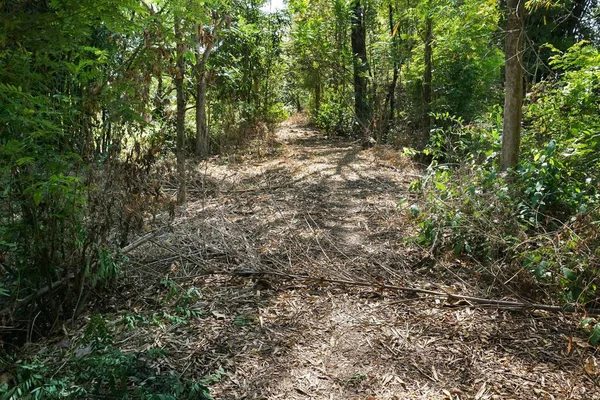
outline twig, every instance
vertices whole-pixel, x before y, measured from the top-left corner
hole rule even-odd
[[[41,289],[36,292],[21,299],[17,299],[14,304],[5,308],[0,311],[0,315],[6,315],[10,314],[24,306],[28,304],[37,298],[65,284],[70,279],[74,277],[71,276],[55,282]]]
[[[17,299],[15,303],[0,310],[0,316],[11,314],[32,302],[36,299],[66,284],[67,282],[75,277],[73,274],[64,278],[38,290],[38,291],[27,296],[21,299]],[[120,250],[120,254],[126,254],[150,240],[157,235],[158,231],[154,231],[138,239],[129,245]]]
[[[159,231],[157,230],[152,232],[151,232],[137,239],[137,240],[123,248],[120,251],[121,254],[126,254],[132,251],[143,244],[155,237],[158,233]]]
[[[286,279],[321,282],[353,286],[368,287],[418,294],[424,294],[446,298],[450,300],[464,300],[479,305],[484,305],[523,310],[540,310],[558,313],[558,312],[575,313],[580,311],[584,312],[588,315],[600,315],[600,309],[596,309],[578,310],[572,305],[557,306],[524,302],[511,301],[483,298],[469,296],[436,291],[424,289],[375,283],[376,282],[357,281],[341,279],[321,278],[313,277],[306,275],[296,275],[277,272],[246,270],[239,270],[237,271],[209,271],[199,275],[221,274],[238,276],[248,278],[255,276],[274,276]]]

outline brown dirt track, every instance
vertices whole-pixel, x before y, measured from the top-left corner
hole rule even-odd
[[[200,378],[222,367],[228,374],[212,387],[214,399],[378,399],[600,399],[595,376],[587,373],[583,366],[595,357],[593,350],[571,332],[576,330],[577,318],[555,314],[475,307],[467,303],[447,304],[443,299],[325,282],[285,279],[281,277],[245,278],[224,273],[239,270],[268,271],[426,288],[487,297],[486,287],[456,259],[433,261],[423,250],[405,240],[414,233],[414,223],[397,202],[410,196],[407,185],[420,173],[410,161],[385,148],[363,150],[358,143],[331,138],[297,121],[281,125],[270,148],[233,163],[221,158],[193,167],[188,206],[175,218],[171,229],[138,249],[131,257],[131,266],[119,299],[115,299],[114,322],[129,311],[142,315],[172,311],[161,283],[166,277],[184,289],[199,288],[202,297],[193,307],[202,314],[183,323],[132,329],[119,328],[116,340],[126,351],[140,351],[156,347],[167,349],[170,355],[156,368],[178,370],[182,376]]]

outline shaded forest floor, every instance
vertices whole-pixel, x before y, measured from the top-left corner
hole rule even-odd
[[[464,304],[444,304],[444,300],[375,289],[270,277],[252,279],[206,271],[256,270],[385,283],[482,296],[501,296],[457,259],[432,261],[424,251],[404,240],[414,234],[414,225],[406,211],[396,205],[401,198],[409,198],[408,185],[420,173],[410,161],[385,148],[363,150],[358,143],[328,137],[298,121],[283,124],[269,145],[234,163],[222,158],[193,167],[188,204],[174,220],[170,229],[130,254],[130,266],[116,297],[97,304],[115,333],[115,341],[124,351],[139,352],[154,348],[166,349],[168,355],[155,363],[158,370],[173,370],[185,377],[215,377],[211,389],[215,399],[535,399],[600,399],[600,391],[583,366],[594,354],[575,333],[578,320],[555,314],[479,308]]]

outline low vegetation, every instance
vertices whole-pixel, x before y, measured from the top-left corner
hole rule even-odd
[[[500,172],[496,157],[500,149],[501,116],[494,111],[485,120],[466,125],[460,120],[444,115],[439,116],[429,147],[423,152],[433,159],[424,177],[412,186],[423,195],[424,202],[414,209],[420,228],[418,242],[429,247],[435,255],[447,251],[477,259],[484,266],[481,272],[493,275],[513,287],[515,292],[531,298],[565,304],[567,309],[597,309],[599,300],[597,267],[600,241],[597,232],[600,192],[597,127],[600,122],[598,115],[599,94],[598,50],[586,43],[579,43],[563,53],[556,50],[549,63],[562,71],[558,77],[535,85],[527,97],[521,163],[510,171]],[[593,325],[590,335],[594,345],[600,340],[600,325]],[[592,320],[585,318],[584,325],[589,326]]]
[[[568,357],[576,334],[585,338],[588,347],[600,345],[600,107],[599,0],[284,0],[105,0],[1,0],[0,6],[0,399],[92,398],[171,399],[212,399],[212,389],[236,367],[213,360],[195,373],[170,363],[171,349],[158,342],[125,349],[126,333],[200,326],[209,318],[227,322],[231,341],[241,332],[256,342],[236,350],[261,352],[256,337],[268,331],[260,313],[277,285],[255,275],[267,269],[281,280],[312,274],[341,285],[352,273],[361,287],[374,286],[373,298],[385,298],[384,288],[424,285],[446,273],[450,261],[461,267],[419,294],[460,291],[464,299],[475,294],[520,301],[526,310],[532,302],[560,306],[579,327],[569,335]],[[225,310],[203,298],[210,279],[197,284],[191,277],[214,275],[230,277],[238,289],[235,272],[250,266],[254,309]],[[357,390],[374,382],[372,372],[344,371],[346,378],[334,380]],[[154,261],[135,252],[140,249],[169,249],[166,257]],[[420,374],[439,384],[433,364]],[[402,252],[412,265],[400,266],[394,257]],[[585,374],[596,380],[597,371],[586,361]],[[170,244],[183,230],[189,233],[187,241]],[[29,351],[35,342],[49,343],[46,350]],[[154,279],[135,281],[140,270]],[[313,217],[313,209],[336,218]],[[298,218],[310,231],[294,226]],[[240,299],[228,292],[232,305]],[[221,240],[211,248],[208,238]]]

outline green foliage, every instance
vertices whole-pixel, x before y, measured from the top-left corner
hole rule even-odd
[[[0,258],[6,273],[0,278],[2,294],[10,297],[1,303],[3,308],[13,304],[17,297],[35,299],[16,307],[15,319],[20,320],[20,312],[36,315],[38,305],[44,304],[37,323],[54,325],[65,315],[72,317],[75,310],[81,307],[90,290],[113,281],[119,273],[117,249],[127,243],[129,235],[140,227],[141,214],[147,209],[148,199],[152,197],[141,175],[148,176],[152,162],[137,141],[137,151],[122,157],[123,146],[146,128],[146,113],[144,87],[148,84],[139,68],[146,54],[132,36],[146,23],[147,10],[137,1],[104,1],[100,6],[93,1],[29,2],[1,2],[0,83]],[[37,293],[45,293],[45,298],[37,299]]]
[[[101,351],[109,347],[113,342],[112,334],[101,315],[97,314],[92,315],[84,333],[82,344],[91,346],[96,351]]]
[[[261,2],[252,1],[239,8],[229,1],[157,2],[150,4],[135,0],[96,2],[67,0],[58,2],[33,1],[24,3],[12,1],[0,3],[0,191],[0,259],[6,272],[0,279],[0,309],[15,303],[17,297],[35,299],[38,292],[47,293],[44,299],[19,305],[14,316],[37,314],[36,304],[44,304],[38,323],[57,324],[63,316],[73,317],[73,311],[80,311],[92,288],[107,287],[120,274],[118,249],[126,245],[131,234],[144,227],[146,212],[154,214],[165,204],[159,188],[151,185],[156,159],[174,146],[172,77],[176,71],[172,56],[175,18],[180,18],[185,30],[185,42],[191,50],[200,41],[220,40],[207,66],[209,110],[211,134],[216,144],[228,134],[236,137],[253,135],[262,122],[274,123],[288,117],[276,84],[283,78],[280,57],[287,18],[281,13],[268,15],[260,11]],[[193,50],[184,55],[189,72],[197,61]],[[190,94],[197,76],[190,74],[185,89]],[[179,306],[181,315],[192,313]]]
[[[151,349],[145,352],[126,352],[113,346],[112,333],[101,315],[94,315],[87,326],[83,337],[73,355],[66,354],[64,361],[57,370],[37,357],[29,361],[17,360],[5,354],[0,357],[3,367],[12,378],[0,387],[0,400],[108,397],[124,399],[166,399],[181,400],[188,399],[213,400],[208,386],[219,382],[227,373],[221,368],[201,380],[184,379],[174,371],[163,372],[155,366],[169,354],[163,349]]]
[[[425,204],[418,214],[412,213],[419,220],[420,228],[418,242],[422,245],[430,247],[435,252],[448,248],[458,255],[464,254],[476,257],[485,262],[489,262],[502,256],[503,252],[515,241],[515,237],[521,229],[517,221],[506,220],[506,215],[512,214],[512,203],[508,195],[509,188],[497,175],[492,163],[496,153],[489,149],[480,152],[480,140],[469,143],[470,136],[478,132],[481,138],[485,138],[492,144],[496,134],[494,130],[477,129],[472,126],[464,132],[455,143],[463,142],[454,146],[452,150],[470,151],[470,156],[462,158],[470,161],[463,164],[437,164],[440,159],[436,158],[419,185],[415,186],[424,196]],[[432,155],[440,157],[442,153],[438,147]],[[443,158],[456,157],[457,152]],[[436,128],[437,134],[444,130]]]
[[[525,3],[528,13],[526,23],[526,28],[529,44],[525,48],[523,60],[525,70],[534,75],[532,78],[533,82],[539,82],[551,76],[555,71],[550,61],[554,54],[554,49],[566,51],[579,41],[586,40],[597,43],[599,30],[594,26],[595,15],[600,4],[597,0],[530,0]]]
[[[494,1],[467,0],[463,2],[440,2],[435,11],[435,35],[434,59],[435,65],[434,82],[435,102],[433,109],[439,112],[447,112],[452,115],[459,116],[465,120],[470,121],[483,112],[491,105],[499,102],[502,92],[496,87],[500,76],[500,69],[504,62],[503,55],[496,40],[500,16],[499,3]]]
[[[353,117],[351,113],[351,109],[345,104],[336,103],[334,99],[333,101],[326,102],[320,106],[318,113],[314,118],[316,124],[327,133],[333,133],[344,134],[352,131]]]
[[[437,127],[432,130],[431,141],[425,152],[433,158],[427,174],[414,188],[424,193],[424,205],[415,216],[421,225],[418,241],[438,252],[447,249],[476,258],[486,266],[503,259],[509,275],[528,271],[540,290],[569,304],[597,307],[600,300],[597,284],[600,241],[597,233],[600,177],[597,153],[599,144],[596,136],[600,122],[599,95],[600,77],[597,66],[600,60],[597,50],[582,43],[552,58],[552,64],[561,70],[560,80],[541,82],[528,97],[525,131],[520,165],[506,175],[498,174],[496,160],[501,120],[492,114],[485,119],[490,122],[465,126],[458,120],[445,115],[437,115]]]
[[[272,124],[283,121],[289,114],[284,105],[284,95],[279,86],[283,78],[282,52],[285,29],[289,22],[286,14],[282,13],[265,14],[259,10],[260,2],[254,2],[242,7],[230,9],[231,27],[222,31],[220,44],[209,61],[210,67],[213,71],[209,89],[210,114],[224,116],[214,120],[211,129],[212,140],[223,150],[230,144],[238,144],[252,137],[256,127],[262,123]]]
[[[524,185],[524,191],[529,199],[527,206],[545,213],[550,212],[563,221],[568,216],[590,209],[599,199],[597,189],[599,182],[600,162],[596,154],[600,149],[600,140],[597,133],[600,128],[599,106],[600,100],[600,72],[597,67],[600,62],[599,50],[580,42],[564,53],[555,55],[551,60],[552,65],[562,71],[562,78],[554,82],[544,82],[535,87],[531,94],[526,116],[527,131],[524,137],[525,161],[518,172]],[[545,146],[545,150],[536,150],[541,146]]]
[[[288,80],[286,90],[288,94],[288,102],[297,109],[307,108],[313,120],[327,132],[347,134],[352,131],[353,118],[352,109],[351,69],[347,67],[352,65],[349,30],[351,9],[348,2],[342,0],[309,2],[304,0],[289,1],[289,6],[292,17],[291,41],[287,50],[287,76],[294,80]]]
[[[162,327],[170,325],[185,325],[189,324],[191,320],[204,316],[206,312],[197,305],[203,297],[199,289],[193,286],[185,290],[174,281],[167,279],[162,282],[163,287],[166,289],[166,293],[162,299],[162,303],[170,309],[158,312],[154,312],[150,315],[142,315],[134,313],[126,313],[121,316],[121,321],[127,328],[132,330],[141,327],[157,326]]]
[[[365,375],[361,374],[357,374],[347,379],[347,383],[351,385],[357,385],[362,382],[369,378]]]
[[[208,386],[219,381],[225,373],[222,369],[202,380],[192,380],[182,379],[174,372],[158,372],[152,365],[155,359],[165,356],[150,350],[145,353],[128,353],[115,349],[108,350],[69,360],[65,364],[59,373],[54,373],[51,368],[37,358],[30,362],[16,361],[10,365],[16,383],[12,385],[5,383],[0,389],[0,399],[5,400],[30,399],[54,399],[67,398],[112,397],[123,399],[163,399],[182,400],[186,399],[213,400]],[[5,359],[6,364],[11,361]]]
[[[250,322],[249,321],[246,316],[242,315],[237,315],[234,320],[233,323],[236,327],[243,327],[249,325]]]
[[[424,50],[423,31],[427,18],[432,19],[434,40],[433,47],[433,111],[459,116],[469,122],[500,98],[499,80],[503,57],[497,36],[501,13],[496,2],[484,2],[472,0],[458,2],[442,0],[413,2],[401,0],[394,2],[365,2],[365,13],[369,70],[367,74],[369,107],[374,112],[370,127],[377,140],[393,141],[399,124],[411,131],[413,126],[420,124],[424,112],[423,95]],[[352,57],[350,42],[351,3],[344,1],[298,1],[289,1],[293,22],[291,34],[289,76],[292,82],[287,85],[289,102],[297,105],[303,101],[309,109],[313,121],[327,132],[352,133],[353,116]]]

